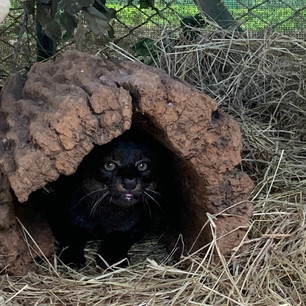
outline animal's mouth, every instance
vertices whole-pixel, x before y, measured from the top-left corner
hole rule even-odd
[[[139,202],[140,200],[140,194],[136,192],[129,191],[125,190],[127,191],[118,194],[117,196],[113,197],[112,201],[115,205],[116,204],[124,206],[130,206],[135,204]]]
[[[139,195],[130,191],[125,191],[125,192],[118,194],[118,197],[113,199],[113,202],[119,204],[119,205],[128,206],[133,205],[138,202],[139,202]]]
[[[132,201],[132,200],[134,197],[135,196],[131,193],[125,193],[123,196],[125,200],[129,201],[128,202]]]

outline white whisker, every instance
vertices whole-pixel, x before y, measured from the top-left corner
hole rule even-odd
[[[93,216],[95,213],[98,206],[101,202],[109,193],[110,192],[107,192],[101,196],[95,203],[91,209],[90,214],[90,216]]]
[[[78,202],[77,204],[78,204],[82,201],[89,196],[98,192],[100,192],[104,191],[108,189],[107,187],[103,187],[105,188],[101,188],[93,191],[89,193],[88,193],[81,198]]]
[[[146,191],[151,192],[161,197],[162,198],[163,197],[161,193],[151,189],[147,188],[145,188]]]
[[[152,201],[156,203],[160,210],[163,211],[160,205],[156,199],[153,199],[155,198],[148,193],[149,192],[144,191],[144,195],[145,193]]]
[[[152,218],[152,214],[150,206],[146,199],[143,197],[143,199],[145,203],[148,208],[149,213],[150,217],[151,220]]]
[[[115,192],[113,192],[112,196],[110,198],[109,202],[111,205],[112,201],[112,200],[115,194]]]

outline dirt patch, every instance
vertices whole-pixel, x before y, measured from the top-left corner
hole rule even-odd
[[[1,137],[0,162],[2,170],[2,179],[7,182],[1,190],[1,199],[6,197],[2,204],[0,230],[1,239],[0,246],[3,250],[5,242],[14,239],[18,245],[11,245],[7,253],[1,254],[0,269],[13,274],[22,274],[28,269],[30,260],[18,261],[6,254],[15,253],[22,258],[30,258],[29,253],[20,248],[17,241],[24,241],[20,231],[20,227],[16,224],[13,199],[16,195],[18,200],[17,207],[26,201],[32,192],[43,187],[49,182],[55,181],[61,174],[69,175],[75,172],[82,159],[90,152],[94,145],[102,145],[129,129],[133,121],[161,142],[174,153],[179,161],[180,180],[184,191],[184,225],[183,234],[187,250],[202,248],[215,234],[219,239],[220,251],[225,254],[237,246],[247,231],[249,219],[252,213],[252,205],[247,200],[253,184],[247,175],[237,170],[236,166],[240,164],[241,136],[238,126],[232,118],[218,110],[216,102],[194,88],[168,76],[164,71],[126,61],[113,61],[74,51],[69,51],[57,59],[35,64],[28,74],[26,80],[16,76],[9,80],[3,90],[1,109],[3,120],[0,133]],[[27,223],[32,225],[31,233],[38,244],[52,245],[52,238],[46,225],[38,216]],[[216,226],[214,234],[208,226],[199,234],[207,219],[207,213],[213,215]],[[24,220],[29,220],[24,213],[20,213]],[[51,250],[46,247],[45,254],[49,255]],[[47,233],[39,235],[34,232]]]

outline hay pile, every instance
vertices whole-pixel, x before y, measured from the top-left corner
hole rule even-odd
[[[182,268],[185,258],[179,263],[172,263],[160,245],[147,243],[136,246],[132,253],[149,259],[137,262],[127,269],[118,269],[102,271],[96,268],[92,259],[84,271],[75,271],[46,262],[38,263],[35,271],[22,278],[2,276],[0,280],[0,305],[47,305],[51,304],[66,305],[305,305],[306,301],[306,84],[306,42],[289,37],[274,34],[263,37],[252,37],[248,34],[221,33],[217,30],[207,30],[191,29],[191,34],[172,32],[159,39],[153,52],[155,65],[166,70],[169,74],[184,79],[215,98],[223,109],[230,113],[240,123],[244,138],[243,163],[242,167],[256,183],[252,198],[255,208],[248,239],[227,258],[220,256],[214,240],[205,258],[199,258],[196,253],[189,256],[191,264],[187,269]],[[210,227],[214,233],[213,217],[209,219]],[[89,248],[88,259],[94,256]],[[220,259],[219,263],[213,260],[214,256]],[[212,249],[218,252],[213,256]]]

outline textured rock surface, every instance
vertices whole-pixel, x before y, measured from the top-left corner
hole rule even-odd
[[[214,221],[221,251],[225,254],[238,245],[245,234],[252,211],[252,206],[247,200],[253,184],[247,175],[238,171],[235,167],[240,164],[241,136],[238,126],[229,116],[218,111],[215,101],[192,87],[170,77],[160,70],[126,61],[117,62],[77,52],[70,51],[55,60],[33,65],[25,80],[17,76],[8,81],[2,93],[0,134],[1,138],[0,161],[2,172],[2,180],[10,182],[2,185],[1,192],[0,221],[1,251],[5,243],[17,235],[22,240],[15,219],[9,185],[19,202],[26,202],[32,192],[57,179],[60,174],[68,175],[74,173],[83,158],[88,154],[95,144],[102,145],[130,128],[133,119],[173,152],[181,162],[181,182],[184,189],[185,204],[184,215],[185,222],[184,235],[187,247],[191,247],[207,218],[205,213],[218,214]],[[8,259],[7,254],[1,254],[0,269],[9,268],[14,263],[15,268],[10,273],[23,273],[28,267],[28,260],[16,265],[16,260]],[[211,229],[207,226],[194,244],[194,248],[199,248],[211,239]],[[38,217],[30,222],[33,232],[40,231],[39,223],[46,227]],[[47,243],[52,240],[45,227],[45,235],[39,235],[37,243]],[[11,244],[10,252],[25,257],[23,249]]]

